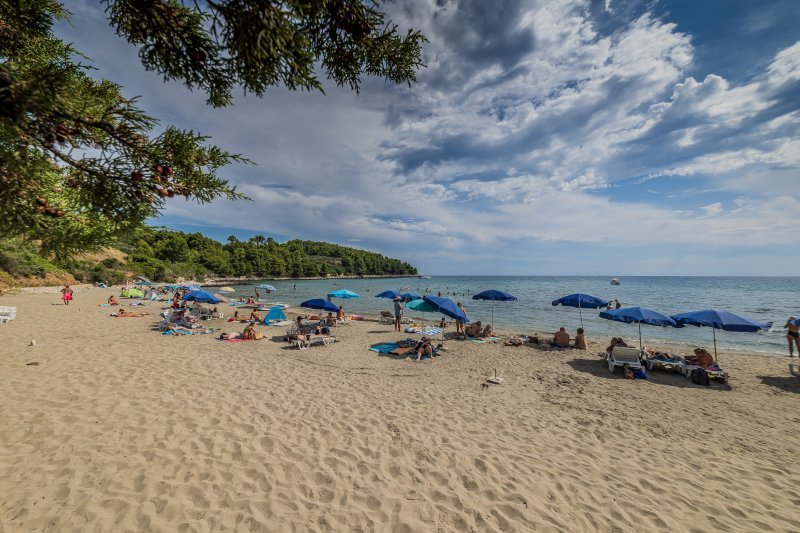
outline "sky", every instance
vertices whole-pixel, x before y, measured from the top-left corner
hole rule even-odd
[[[154,224],[204,234],[223,241],[231,234],[243,239],[259,234],[279,239],[320,240],[370,250],[407,261],[430,275],[799,275],[800,254],[797,231],[800,214],[800,5],[796,0],[599,0],[524,1],[446,0],[398,0],[382,6],[399,28],[417,28],[428,38],[417,82],[409,88],[366,77],[360,95],[325,81],[325,94],[269,89],[262,98],[237,92],[233,107],[215,109],[205,106],[205,95],[144,70],[133,47],[112,32],[102,6],[94,0],[66,0],[72,21],[56,25],[56,33],[90,58],[94,74],[122,84],[126,97],[139,96],[139,106],[163,123],[208,134],[214,144],[247,157],[256,164],[229,166],[223,175],[252,201],[217,201],[203,206],[173,199]]]

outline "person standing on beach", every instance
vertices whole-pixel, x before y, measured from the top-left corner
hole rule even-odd
[[[65,305],[69,305],[69,303],[72,299],[73,297],[73,291],[70,287],[69,285],[65,285],[65,287],[61,289],[62,297],[63,300]]]
[[[400,332],[401,330],[401,323],[403,312],[403,306],[401,302],[402,300],[399,296],[394,299],[394,307],[395,327],[395,331]]]
[[[787,337],[790,357],[794,356],[794,348],[796,345],[798,352],[798,357],[800,357],[800,326],[795,316],[790,316],[783,328],[787,328]]]
[[[615,309],[619,309],[621,308],[621,304],[618,299],[615,299]]]
[[[255,290],[255,299],[257,302],[260,298],[260,294],[257,288]]]
[[[463,323],[461,319],[456,319],[456,333],[459,334],[459,333],[465,336],[463,327]],[[462,313],[466,316],[467,313],[465,308],[462,303],[463,302],[458,301],[457,304],[458,308],[462,311]]]

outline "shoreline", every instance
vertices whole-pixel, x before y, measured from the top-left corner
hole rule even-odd
[[[643,347],[662,351],[688,354],[695,347],[703,347],[710,350],[708,343],[698,343],[687,341],[672,341],[654,338],[650,338],[645,335],[643,339]],[[544,339],[552,336],[555,332],[545,331],[541,328],[520,326],[503,322],[503,319],[496,319],[497,333],[503,336],[527,336],[538,335]],[[761,350],[753,348],[741,349],[722,347],[717,350],[721,353],[732,353],[737,355],[767,357],[773,359],[791,359],[784,351],[770,350]],[[26,287],[16,288],[5,293],[0,293],[0,297],[14,295],[36,295],[47,294],[58,295],[62,286],[47,286],[45,287]],[[301,308],[294,303],[285,313],[292,316],[313,314],[313,310]],[[101,288],[88,284],[70,285],[79,294],[87,290],[108,291],[117,289]],[[609,342],[613,335],[601,335],[588,333],[586,338],[595,343]],[[617,332],[616,335],[631,341],[630,345],[638,345],[638,335]],[[426,319],[415,312],[406,315],[426,324],[434,324],[434,320]],[[379,315],[375,312],[368,312],[363,315],[367,318],[366,322],[379,323]],[[229,316],[237,309],[227,304],[222,304]],[[455,327],[454,321],[448,317],[448,331],[453,332]],[[226,283],[215,285],[204,283],[209,286],[220,286]],[[166,302],[157,302],[164,305]],[[569,336],[574,337],[571,331]],[[770,330],[776,332],[779,330]]]

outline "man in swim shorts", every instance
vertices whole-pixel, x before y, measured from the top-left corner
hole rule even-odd
[[[795,316],[790,316],[784,327],[787,328],[787,337],[790,355],[790,358],[794,356],[794,348],[796,345],[798,352],[798,357],[800,357],[800,327]]]
[[[61,289],[62,297],[63,300],[65,305],[69,305],[69,303],[72,299],[73,295],[73,291],[70,287],[69,285],[65,285],[65,287]]]

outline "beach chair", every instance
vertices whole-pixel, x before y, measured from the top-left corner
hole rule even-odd
[[[615,346],[607,357],[607,362],[610,373],[611,371],[612,374],[617,366],[627,366],[632,369],[642,369],[641,359],[640,361],[641,351],[637,348],[633,347]]]
[[[293,346],[299,349],[306,349],[310,347],[311,345],[309,341],[307,340],[303,340],[295,339],[291,341],[291,342]]]
[[[313,336],[307,341],[310,346],[320,345],[325,346],[332,343],[336,342],[336,338],[332,336]]]
[[[648,371],[658,368],[668,369],[682,373],[686,362],[682,357],[671,354],[663,353],[656,353],[655,355],[647,357],[646,363]]]
[[[8,323],[16,318],[16,307],[0,306],[0,323]]]
[[[707,374],[710,380],[714,380],[723,383],[727,383],[728,376],[727,371],[715,363],[710,367],[704,367],[697,365],[686,363],[681,368],[681,372],[688,380],[691,379],[691,374],[694,369],[702,368]]]
[[[381,315],[380,319],[380,323],[383,324],[394,324],[394,317],[390,311],[381,311],[380,314]]]

